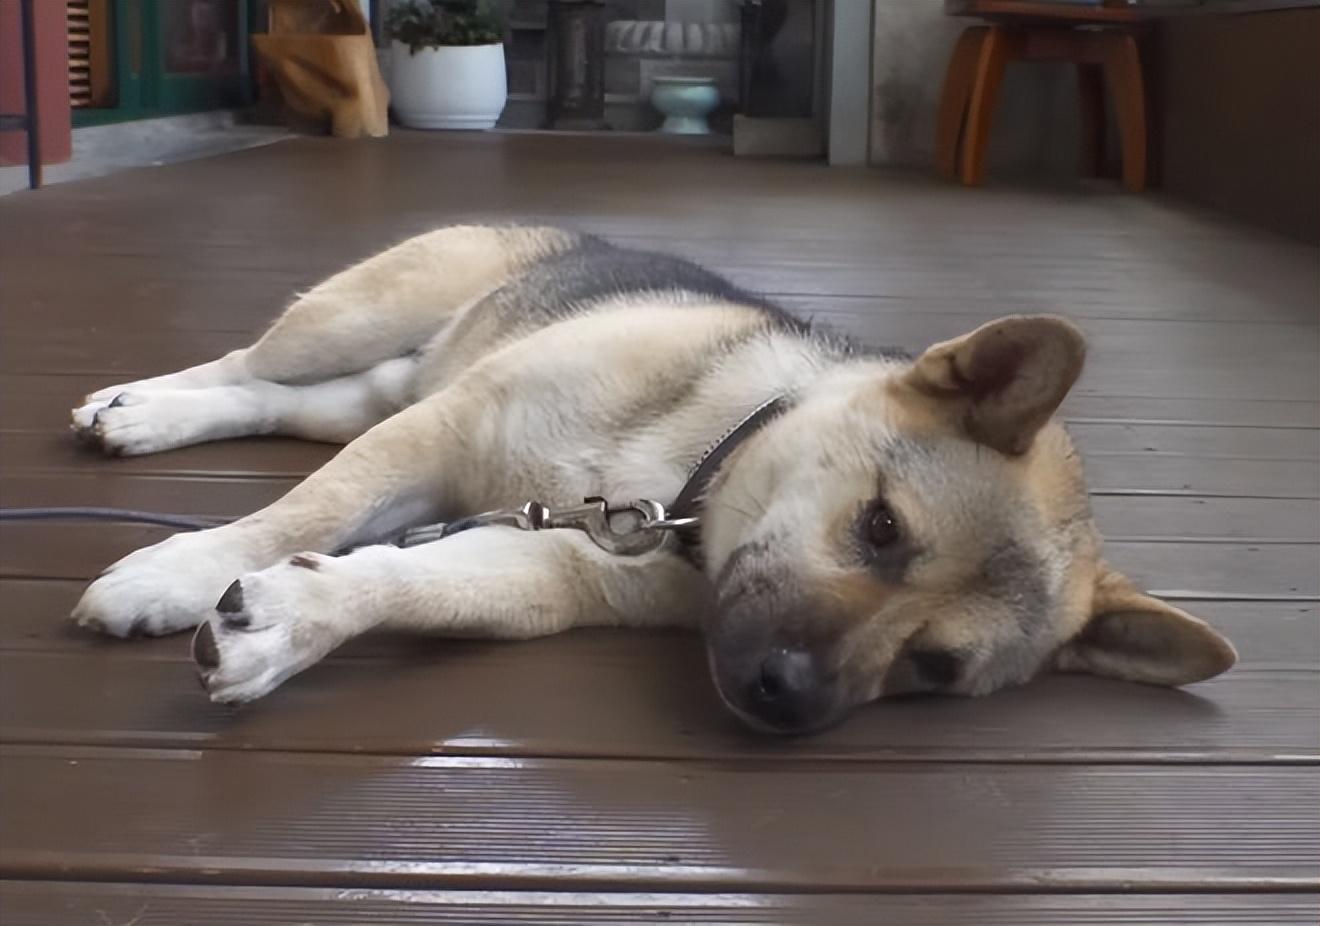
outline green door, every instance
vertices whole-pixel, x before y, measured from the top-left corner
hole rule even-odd
[[[251,0],[113,0],[110,11],[114,40],[115,103],[111,107],[75,111],[75,125],[86,125],[238,106],[250,102],[249,25]]]
[[[242,0],[151,0],[148,4],[156,41],[157,109],[163,113],[189,112],[238,105],[244,102],[248,69],[248,28],[246,3]]]

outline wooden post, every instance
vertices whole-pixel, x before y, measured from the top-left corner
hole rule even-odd
[[[549,129],[594,130],[610,128],[604,119],[604,0],[549,0],[550,41],[547,50],[550,90],[545,127]]]

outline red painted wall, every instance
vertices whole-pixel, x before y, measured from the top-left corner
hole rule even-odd
[[[66,161],[71,157],[71,112],[68,84],[66,5],[60,0],[36,0],[33,4],[36,22],[38,106],[43,162],[48,164]],[[0,112],[19,113],[24,111],[22,44],[18,0],[0,0]],[[26,163],[26,138],[23,132],[0,132],[0,164]]]

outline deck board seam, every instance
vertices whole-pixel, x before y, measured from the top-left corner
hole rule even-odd
[[[185,753],[201,755],[209,752],[258,757],[335,757],[346,759],[455,762],[488,760],[495,763],[539,762],[580,764],[609,763],[624,765],[680,765],[690,767],[737,768],[740,772],[821,771],[839,770],[854,773],[861,767],[877,771],[915,766],[1022,769],[1076,767],[1162,771],[1172,769],[1226,770],[1320,768],[1320,746],[1310,752],[1221,754],[1199,751],[1082,750],[1064,749],[1016,754],[959,750],[956,756],[920,754],[915,750],[890,756],[832,754],[753,756],[735,750],[685,753],[586,752],[567,750],[503,749],[480,746],[451,746],[444,751],[422,752],[357,746],[351,750],[312,746],[296,747],[285,744],[278,748],[198,740],[193,743],[154,741],[149,737],[122,743],[72,738],[35,738],[4,735],[0,737],[0,753],[15,748],[28,755],[61,755],[65,749],[94,757],[160,758]]]

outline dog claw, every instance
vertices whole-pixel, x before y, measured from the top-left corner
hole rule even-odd
[[[105,624],[99,618],[91,617],[83,617],[85,618],[75,619],[75,623],[82,628],[93,632],[105,634],[108,630]]]
[[[235,580],[228,587],[215,606],[215,610],[223,614],[235,614],[241,612],[244,607],[244,600],[241,580]]]
[[[202,622],[194,635],[191,646],[191,653],[194,661],[202,670],[213,670],[219,667],[220,661],[220,655],[213,631],[209,622]],[[206,687],[204,678],[202,687]]]

